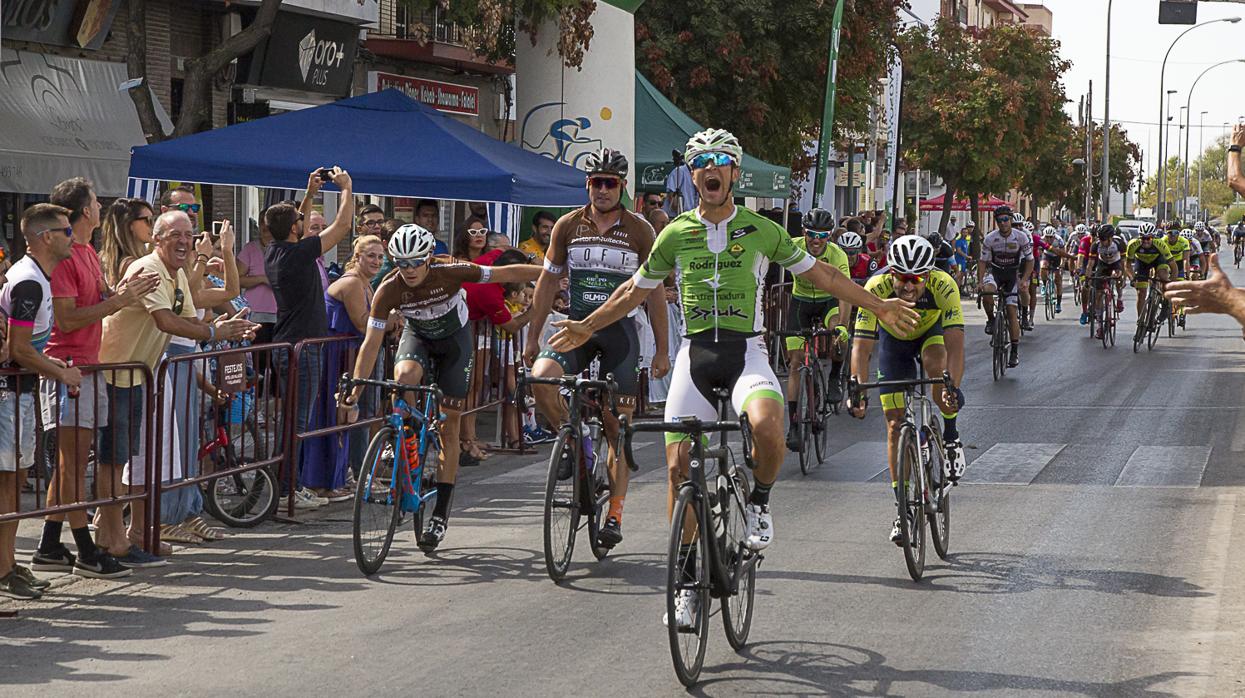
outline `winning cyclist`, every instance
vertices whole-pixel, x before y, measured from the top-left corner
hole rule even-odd
[[[996,230],[992,231],[983,239],[977,273],[978,285],[982,292],[982,300],[987,319],[985,330],[988,335],[993,331],[990,321],[994,312],[994,293],[1001,291],[1005,294],[1011,342],[1008,366],[1015,367],[1019,364],[1018,352],[1020,329],[1018,313],[1018,292],[1026,288],[1033,264],[1032,239],[1027,233],[1013,231],[1011,209],[1005,205],[995,210]]]
[[[839,377],[844,355],[843,345],[847,340],[848,305],[822,290],[804,277],[796,275],[793,280],[787,325],[787,331],[798,332],[821,326],[834,329],[836,333],[832,349],[832,364],[827,386],[827,400],[831,403],[838,403],[843,396]],[[847,278],[852,278],[847,256],[839,246],[830,240],[835,228],[834,216],[826,209],[814,208],[805,214],[802,220],[804,236],[794,240],[794,246],[812,257],[837,269]],[[787,381],[788,413],[790,425],[786,439],[787,448],[794,452],[800,449],[799,433],[796,427],[798,403],[795,399],[799,386],[799,372],[791,370]],[[800,366],[804,360],[805,341],[802,337],[786,337],[785,342],[789,367]],[[845,231],[844,235],[856,235]]]
[[[1173,270],[1172,256],[1165,243],[1156,237],[1156,228],[1154,224],[1146,222],[1140,226],[1137,238],[1129,242],[1126,249],[1126,258],[1133,266],[1126,265],[1125,270],[1129,277],[1131,283],[1137,290],[1137,308],[1138,318],[1142,317],[1150,279],[1152,274],[1156,275],[1160,284],[1165,284],[1169,277],[1169,272]]]
[[[694,134],[684,150],[700,200],[698,207],[679,215],[659,234],[647,262],[600,307],[584,319],[555,322],[561,329],[550,341],[554,349],[565,352],[583,344],[599,329],[617,321],[640,303],[674,271],[677,275],[686,330],[673,369],[664,419],[671,421],[692,416],[705,420],[717,420],[713,390],[729,389],[734,410],[748,414],[754,430],[755,485],[746,510],[748,547],[759,550],[768,546],[774,537],[768,497],[783,460],[783,400],[780,385],[768,363],[763,336],[764,323],[762,290],[767,266],[772,260],[837,298],[869,310],[900,331],[909,332],[916,326],[917,314],[903,300],[879,300],[836,269],[795,248],[789,235],[775,223],[733,202],[733,190],[739,178],[742,150],[736,138],[725,130],[711,129]],[[688,443],[681,435],[667,434],[666,456],[669,467],[668,511],[672,511],[675,495],[687,469]],[[688,628],[697,616],[696,595],[689,589],[678,605],[677,625]],[[690,544],[683,554],[692,555]]]
[[[460,446],[458,435],[461,412],[465,406],[474,351],[463,283],[524,282],[535,280],[542,269],[537,265],[481,266],[445,256],[432,256],[437,241],[431,232],[416,224],[405,224],[392,234],[387,250],[397,269],[382,280],[373,298],[366,333],[353,368],[354,379],[371,377],[391,311],[397,311],[406,319],[395,359],[394,379],[403,384],[418,386],[426,375],[441,389],[444,418],[441,428],[442,454],[437,473],[437,500],[427,529],[417,541],[422,550],[431,551],[443,541],[446,532],[450,502],[457,474]],[[358,386],[338,397],[340,406],[347,409],[346,421],[354,422],[358,415],[357,400],[364,387]]]
[[[532,306],[532,323],[525,345],[524,356],[536,378],[579,374],[598,358],[600,376],[612,373],[617,384],[619,412],[629,416],[634,412],[639,389],[638,372],[640,344],[634,319],[626,317],[597,331],[583,346],[568,352],[540,351],[541,333],[564,275],[568,279],[571,319],[581,320],[602,304],[617,287],[630,278],[649,255],[656,235],[647,220],[626,210],[620,202],[629,166],[624,154],[604,148],[586,157],[589,204],[561,217],[553,227]],[[601,547],[612,548],[622,541],[621,521],[630,472],[621,455],[612,452],[619,425],[607,408],[604,425],[610,448],[611,495],[608,516],[597,537]],[[647,307],[657,348],[664,348],[653,356],[653,377],[661,378],[668,371],[666,302],[663,288],[657,286],[647,296]],[[535,384],[531,388],[539,409],[556,426],[568,419],[567,408],[555,385]],[[559,478],[571,477],[572,466],[568,457],[559,467]]]
[[[934,267],[935,248],[925,239],[914,236],[896,238],[891,247],[889,271],[871,278],[865,289],[879,298],[899,298],[914,303],[922,319],[911,331],[895,328],[866,309],[860,310],[855,325],[856,333],[852,356],[852,376],[859,382],[867,382],[870,358],[876,344],[878,348],[878,380],[884,381],[917,379],[917,361],[921,363],[927,375],[937,377],[949,371],[955,391],[949,395],[942,385],[933,385],[933,397],[944,419],[944,440],[947,451],[948,476],[957,479],[963,474],[965,461],[956,423],[958,411],[965,401],[959,387],[964,368],[964,324],[959,291],[951,276]],[[897,467],[899,431],[904,419],[904,392],[894,391],[881,394],[880,399],[887,422],[888,459],[892,488],[896,490],[900,476]],[[864,419],[868,402],[861,396],[852,396],[851,415]],[[897,516],[890,534],[890,541],[900,543],[900,520]]]

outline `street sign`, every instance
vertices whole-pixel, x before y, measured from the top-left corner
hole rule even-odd
[[[1177,24],[1192,25],[1197,23],[1197,0],[1160,0],[1158,24]]]

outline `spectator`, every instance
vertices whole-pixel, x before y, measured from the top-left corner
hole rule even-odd
[[[544,210],[539,210],[535,215],[531,226],[532,236],[520,244],[518,249],[529,255],[529,260],[537,264],[543,264],[546,251],[550,241],[551,232],[556,219],[552,214]]]
[[[952,216],[949,220],[944,236],[944,240],[949,243],[954,243],[959,233],[960,228],[959,228],[956,217]]]
[[[470,217],[460,227],[454,238],[453,252],[454,256],[474,262],[478,257],[486,252],[486,247],[488,231],[485,221],[479,218]]]
[[[416,203],[414,222],[432,233],[437,239],[433,254],[449,254],[449,250],[438,234],[440,219],[440,207],[437,201],[430,199],[422,199]]]
[[[256,343],[267,343],[272,341],[273,330],[277,317],[277,307],[275,298],[265,270],[265,257],[273,239],[266,222],[266,215],[261,215],[258,224],[258,238],[246,243],[238,254],[237,260],[243,297],[251,309],[249,319],[260,326],[255,339]]]
[[[374,293],[369,283],[385,258],[385,247],[381,237],[366,234],[354,241],[352,258],[346,264],[344,274],[330,286],[325,295],[328,330],[331,335],[363,338]],[[350,463],[362,463],[368,432],[366,428],[353,430],[340,438],[335,435],[309,440],[304,449],[300,469],[303,484],[318,496],[333,502],[348,500],[354,495],[347,486],[347,468]],[[350,351],[339,344],[327,345],[323,359],[325,375],[330,379],[353,369],[354,342]],[[326,423],[321,426],[331,426],[335,419],[334,390],[324,390],[318,401],[318,413]],[[375,398],[375,390],[365,390],[361,397],[363,414],[369,414],[368,397]]]
[[[98,256],[104,280],[110,288],[118,287],[126,269],[135,260],[148,254],[149,246],[153,243],[152,232],[154,216],[152,207],[143,200],[122,198],[114,201],[103,218],[100,250]]]
[[[386,221],[383,209],[379,206],[375,204],[367,204],[359,209],[357,235],[361,237],[369,235],[377,236],[381,235],[386,226]],[[388,232],[392,235],[392,230]]]
[[[673,168],[665,180],[664,187],[667,194],[665,210],[670,218],[674,218],[686,211],[696,208],[699,202],[699,195],[693,183],[690,168],[684,163],[682,151],[674,150],[672,154]]]
[[[3,368],[23,368],[76,388],[82,382],[79,369],[65,366],[43,354],[52,326],[52,299],[49,277],[60,263],[72,256],[71,243],[70,211],[54,204],[36,204],[24,212],[19,225],[29,253],[9,269],[6,283],[0,294],[0,308],[7,318],[8,337],[11,359],[3,364]],[[0,515],[18,511],[18,482],[25,476],[18,473],[33,464],[35,448],[35,378],[30,376],[0,378]],[[0,593],[19,599],[39,599],[49,583],[35,578],[30,570],[16,563],[15,550],[18,521],[0,522]],[[76,562],[79,573],[113,577],[127,575],[130,571],[92,543],[88,535],[78,539],[81,558]],[[20,450],[21,462],[16,461]]]
[[[317,237],[302,237],[304,213],[289,204],[278,204],[265,211],[265,221],[274,240],[265,253],[265,271],[276,299],[277,319],[273,331],[273,341],[295,344],[304,339],[320,337],[327,335],[327,314],[316,261],[350,234],[354,213],[354,201],[350,176],[338,166],[331,170],[332,181],[341,191],[341,205],[333,223]],[[297,432],[306,431],[321,383],[321,348],[316,345],[304,346],[299,359],[297,386],[283,385],[282,395],[291,389],[296,392],[295,427]],[[304,489],[295,487],[296,503],[303,508],[313,508],[328,502]],[[322,183],[319,169],[310,172],[303,206],[308,209]],[[278,352],[275,358],[278,384],[288,381],[289,352]],[[298,463],[297,448],[293,460]]]
[[[379,269],[370,281],[370,284],[373,291],[378,287],[380,283],[394,268],[393,262],[386,254]],[[387,219],[382,226],[382,239],[386,245],[391,236],[406,222],[399,219]]]
[[[199,214],[201,206],[197,201],[194,186],[184,184],[165,191],[161,198],[161,213],[177,210],[187,214],[195,231],[199,231]]]
[[[302,238],[313,237],[318,237],[324,230],[327,226],[327,222],[323,214],[318,211],[311,209],[306,215],[306,223]],[[326,291],[330,283],[329,276],[324,261],[323,257],[319,257],[316,261],[320,276],[321,282],[321,291]]]
[[[201,405],[197,387],[204,387],[213,400],[224,400],[215,387],[208,384],[206,376],[207,361],[180,361],[171,364],[167,376],[166,400],[160,407],[169,415],[162,424],[172,425],[172,438],[164,438],[165,461],[179,464],[185,476],[190,478],[198,476]],[[235,233],[229,221],[223,221],[219,237],[215,242],[208,233],[202,233],[196,245],[196,255],[192,260],[188,255],[185,268],[198,320],[205,321],[207,310],[223,306],[227,315],[236,312],[229,304],[239,293],[239,276],[234,255]],[[203,506],[202,493],[197,485],[169,489],[161,495],[161,539],[195,544],[225,539],[224,530],[210,525],[202,518]],[[164,351],[167,359],[199,351],[199,342],[192,338],[173,335]],[[218,252],[223,279],[219,286],[206,280],[210,256]]]
[[[100,207],[90,182],[80,177],[61,182],[51,191],[50,201],[68,210],[72,232],[70,257],[57,265],[50,278],[54,322],[45,354],[65,364],[98,365],[103,320],[154,289],[159,278],[151,274],[138,276],[118,286],[116,294],[105,300],[99,283],[103,275],[99,259],[90,241],[100,222]],[[46,378],[39,382],[44,433],[54,433],[58,457],[58,470],[47,491],[47,506],[86,501],[86,469],[98,426],[107,421],[108,405],[97,373],[82,381],[77,399],[69,399],[65,385]],[[75,560],[61,541],[63,524],[67,517],[80,557],[92,558],[91,538],[85,510],[61,515],[48,515],[32,565],[36,570],[73,572]],[[145,567],[166,564],[164,559],[148,554],[120,530],[98,529],[98,545],[127,567]],[[150,209],[139,200],[137,207],[123,198],[116,210],[142,209],[150,219]]]
[[[143,363],[154,373],[172,334],[202,341],[251,339],[259,327],[242,317],[222,316],[210,324],[197,320],[186,269],[194,236],[194,229],[186,212],[175,210],[159,215],[153,233],[155,244],[153,252],[135,261],[125,272],[123,283],[141,276],[156,275],[159,283],[136,304],[130,304],[104,320],[100,354],[101,363]],[[145,439],[142,428],[146,386],[142,372],[110,371],[107,376],[107,398],[110,409],[110,423],[101,436],[96,457],[105,475],[96,481],[102,497],[110,496],[127,484],[141,492],[146,485],[144,469],[135,465]],[[123,526],[121,505],[101,506],[100,529],[119,531]],[[145,521],[145,502],[140,499],[131,502],[130,540],[141,537]],[[169,475],[172,468],[166,468],[164,475]]]
[[[669,215],[661,208],[662,198],[660,194],[654,193],[645,193],[643,201],[643,214],[646,219],[654,228],[655,233],[660,233],[663,228],[669,223],[670,219]]]

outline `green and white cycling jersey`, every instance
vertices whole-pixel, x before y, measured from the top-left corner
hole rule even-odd
[[[775,223],[744,207],[736,206],[733,214],[719,225],[712,225],[703,220],[695,209],[684,213],[669,223],[658,236],[649,257],[632,279],[638,287],[649,289],[659,286],[671,271],[676,271],[687,337],[720,330],[750,336],[762,333],[764,320],[762,287],[767,269],[772,260],[797,275],[815,266],[815,259],[795,246],[789,234]]]
[[[846,277],[851,278],[851,272],[846,253],[835,242],[827,242],[821,253],[815,258],[839,269]],[[817,287],[807,280],[799,276],[794,276],[792,290],[792,296],[805,300],[825,300],[833,298],[831,294]],[[807,252],[807,237],[793,238],[793,245],[798,249]]]
[[[599,231],[591,218],[589,205],[561,217],[554,225],[544,262],[544,268],[557,276],[567,272],[570,307],[569,317],[573,320],[580,320],[588,316],[608,299],[612,293],[636,272],[649,253],[654,241],[653,227],[640,216],[622,209],[618,222],[605,231]]]

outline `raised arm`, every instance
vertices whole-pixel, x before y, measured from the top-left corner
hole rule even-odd
[[[322,254],[326,253],[337,246],[352,231],[355,206],[352,188],[352,181],[348,173],[339,167],[333,167],[332,172],[332,182],[339,187],[341,200],[338,212],[333,222],[320,235]]]

